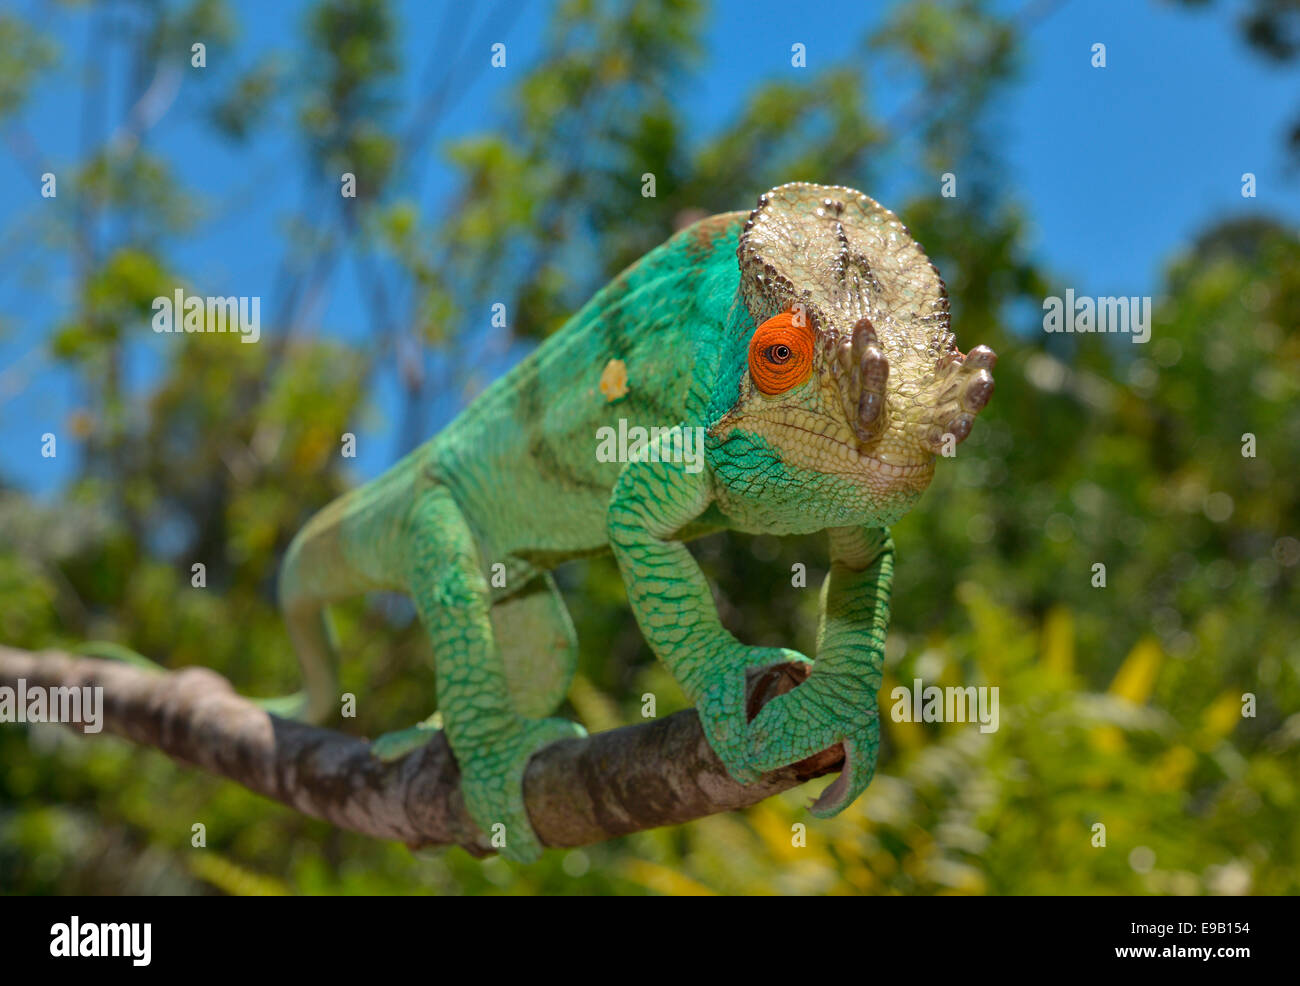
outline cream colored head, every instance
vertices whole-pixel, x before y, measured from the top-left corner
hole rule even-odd
[[[985,346],[962,356],[951,333],[947,292],[936,269],[896,216],[862,193],[843,187],[791,182],[763,194],[745,226],[738,249],[741,294],[755,325],[738,399],[723,424],[756,434],[778,449],[788,466],[847,477],[876,500],[891,494],[908,505],[930,483],[936,454],[968,437],[975,415],[992,395],[995,355]]]

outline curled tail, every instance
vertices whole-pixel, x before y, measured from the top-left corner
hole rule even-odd
[[[72,649],[76,653],[91,657],[117,661],[164,674],[172,670],[117,642],[92,640],[82,642]],[[271,714],[284,718],[305,719],[309,706],[308,692],[304,690],[289,695],[248,699]]]
[[[390,473],[333,501],[308,520],[291,542],[281,566],[278,583],[279,604],[303,675],[304,690],[287,696],[254,700],[259,706],[278,716],[320,723],[337,714],[339,698],[337,650],[325,609],[327,604],[369,591],[402,589],[401,581],[392,574],[400,570],[402,522],[411,503],[413,478],[419,475],[422,459],[412,455]],[[82,648],[82,652],[161,670],[161,666],[118,644],[95,643]]]
[[[327,604],[371,591],[401,588],[392,577],[394,548],[411,498],[409,473],[418,472],[419,460],[413,457],[385,475],[334,500],[309,519],[291,542],[281,567],[278,586],[279,601],[302,672],[305,689],[299,716],[317,724],[339,713],[339,697],[337,647],[325,610]]]
[[[331,570],[329,563],[321,556],[322,548],[329,550],[328,538],[333,526],[319,523],[317,514],[298,534],[291,543],[281,567],[278,584],[279,602],[303,678],[303,691],[284,699],[285,711],[278,714],[315,723],[324,722],[336,708],[338,694],[337,645],[325,611],[325,600],[319,584],[324,573]]]
[[[313,548],[320,540],[313,541],[310,523],[291,545],[281,569],[279,584],[280,601],[291,640],[298,658],[304,682],[304,689],[288,695],[249,699],[255,704],[276,716],[319,723],[327,719],[336,706],[338,692],[336,650],[333,634],[326,615],[323,602],[311,594],[311,580],[302,577],[314,561]],[[123,645],[107,641],[88,641],[76,646],[75,651],[88,656],[116,660],[153,671],[165,672],[169,669]]]
[[[323,723],[337,708],[338,684],[336,648],[333,634],[322,604],[299,604],[293,608],[285,607],[285,618],[304,680],[304,689],[292,695],[276,699],[263,700],[263,708],[282,717],[300,719],[313,723]]]
[[[114,660],[153,671],[166,672],[167,668],[122,645],[109,641],[82,641],[71,650],[75,653],[95,658]]]

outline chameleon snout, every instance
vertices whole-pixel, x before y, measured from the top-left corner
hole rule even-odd
[[[960,443],[969,436],[976,416],[987,404],[994,390],[993,369],[998,358],[991,348],[980,344],[965,355],[955,350],[941,358],[936,367],[934,381],[927,389],[925,403],[929,409],[926,419],[923,443],[931,452],[942,453],[950,442]]]
[[[907,386],[908,366],[904,364],[891,382],[891,365],[870,318],[862,316],[840,341],[835,342],[830,365],[846,421],[852,430],[862,455],[893,465],[905,472],[921,468],[915,457],[951,453],[951,447],[968,438],[977,414],[986,406],[994,390],[993,370],[998,357],[989,347],[981,345],[964,355],[954,347],[939,359],[918,388]]]

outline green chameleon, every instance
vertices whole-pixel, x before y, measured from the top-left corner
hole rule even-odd
[[[308,717],[318,721],[336,708],[337,688],[325,604],[374,589],[409,593],[432,641],[440,719],[461,771],[464,802],[476,825],[505,837],[504,856],[531,861],[542,851],[525,809],[522,781],[530,756],[555,740],[586,735],[581,725],[550,715],[567,694],[576,663],[575,630],[548,570],[570,559],[612,550],[644,638],[696,706],[707,740],[733,778],[742,783],[842,742],[847,756],[841,773],[810,809],[820,817],[840,812],[867,787],[874,771],[879,734],[877,700],[894,562],[888,527],[908,510],[931,480],[936,455],[964,438],[992,392],[995,355],[985,346],[962,356],[950,331],[946,289],[937,271],[894,214],[850,188],[791,182],[763,194],[755,211],[719,214],[684,229],[621,273],[530,356],[475,399],[446,429],[376,479],[330,504],[308,522],[288,550],[279,583],[282,608],[305,676]],[[789,649],[746,646],[721,626],[709,585],[683,542],[723,528],[773,534],[828,532],[832,565],[822,589],[816,660],[805,683],[770,702],[747,724],[746,670],[809,658]],[[427,723],[376,740],[375,755],[394,759],[427,740],[435,727]],[[610,454],[614,434],[635,437],[625,455]]]

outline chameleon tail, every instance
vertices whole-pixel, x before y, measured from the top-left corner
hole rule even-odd
[[[86,656],[117,661],[147,670],[162,673],[172,670],[116,642],[92,640],[79,643],[72,651]],[[308,707],[307,691],[300,691],[289,695],[249,699],[253,703],[271,714],[284,718],[302,718]]]
[[[327,510],[307,525],[291,543],[280,572],[279,587],[280,604],[293,646],[297,654],[304,681],[304,689],[288,695],[249,700],[268,712],[282,718],[301,719],[314,723],[323,722],[336,706],[337,678],[334,643],[319,592],[321,576],[332,570],[325,556],[331,548],[332,514]],[[137,666],[162,671],[167,669],[129,649],[113,643],[94,642],[79,649],[84,653],[127,662]]]
[[[363,544],[382,543],[389,533],[384,525],[388,513],[379,511],[380,531],[366,530],[366,511],[375,506],[375,496],[405,497],[407,488],[402,486],[370,493],[364,487],[329,504],[309,520],[290,543],[281,567],[278,583],[279,602],[304,680],[304,689],[291,695],[251,700],[274,715],[320,723],[337,714],[339,698],[336,646],[325,610],[326,603],[373,589],[390,587],[379,572],[369,574],[346,563],[344,525],[350,518],[362,528],[360,539]],[[163,671],[159,665],[117,644],[96,644],[99,655]]]
[[[338,686],[336,646],[323,606],[319,604],[303,604],[285,607],[284,615],[299,662],[305,686],[304,690],[279,701],[297,703],[291,711],[281,712],[270,711],[286,717],[302,719],[312,723],[321,723],[337,710]]]
[[[72,652],[90,657],[117,661],[152,671],[167,672],[167,668],[122,645],[108,641],[91,640],[82,642],[72,648]]]
[[[318,724],[337,714],[339,695],[336,642],[324,608],[328,601],[348,595],[348,574],[340,573],[337,559],[339,528],[339,507],[332,504],[313,517],[293,539],[282,562],[278,582],[279,603],[299,664],[305,689],[295,697],[299,703],[291,716]]]

